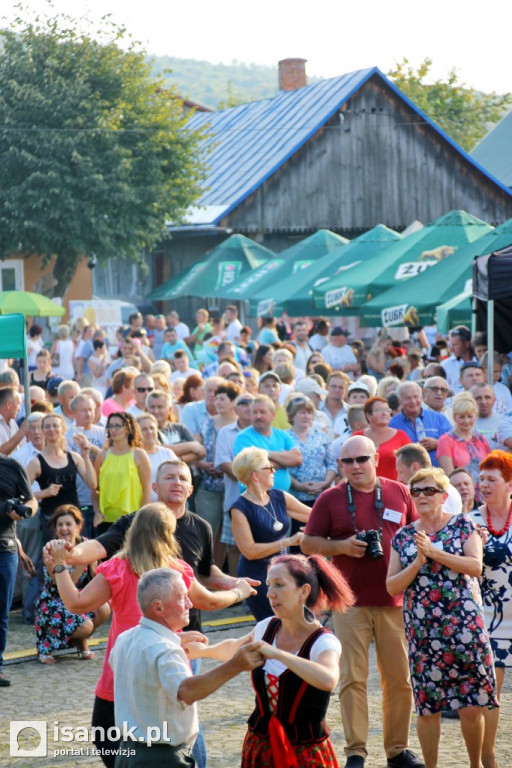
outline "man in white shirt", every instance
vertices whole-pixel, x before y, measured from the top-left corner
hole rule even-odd
[[[460,382],[460,370],[463,363],[472,361],[478,362],[473,350],[471,343],[471,332],[466,326],[460,325],[453,328],[449,334],[449,343],[452,351],[452,355],[441,363],[446,375],[449,387],[454,395],[460,392],[463,388]]]
[[[296,349],[295,363],[296,367],[305,371],[307,367],[307,360],[314,351],[308,342],[309,338],[308,334],[309,332],[308,323],[304,320],[299,320],[295,323],[294,330],[294,339],[292,342]]]
[[[425,380],[423,387],[423,393],[424,407],[441,413],[447,417],[453,425],[452,409],[446,404],[450,391],[446,379],[441,376],[431,376]]]
[[[192,375],[199,375],[199,371],[197,369],[189,367],[190,360],[188,355],[182,350],[178,350],[174,355],[173,361],[175,366],[175,370],[169,379],[172,384],[178,378],[188,379],[187,378]]]
[[[160,568],[144,573],[138,582],[137,597],[143,616],[137,626],[121,634],[118,638],[109,659],[114,675],[115,722],[117,727],[133,735],[121,743],[122,755],[116,758],[116,768],[147,768],[164,765],[168,768],[177,768],[195,764],[192,757],[192,747],[198,732],[197,700],[205,698],[242,672],[262,666],[265,658],[258,652],[261,642],[254,642],[242,646],[230,660],[205,673],[193,675],[178,632],[189,623],[189,610],[192,604],[187,595],[187,587],[178,571],[166,568]]]
[[[183,340],[190,336],[190,331],[188,326],[184,323],[180,321],[179,315],[177,311],[173,310],[166,317],[167,326],[174,328],[177,334],[179,340]]]
[[[135,403],[127,408],[126,412],[132,415],[135,419],[147,412],[146,409],[146,401],[148,394],[155,389],[154,380],[148,374],[142,373],[134,379]]]
[[[347,414],[344,401],[350,381],[347,375],[342,372],[335,371],[329,375],[327,382],[327,398],[317,407],[328,415],[331,421],[334,433],[336,437],[345,435],[348,437],[351,433],[346,418]]]
[[[224,314],[225,324],[226,322],[225,336],[226,340],[236,343],[239,338],[242,325],[238,317],[238,308],[234,305],[228,305],[225,310]]]
[[[498,414],[494,408],[496,401],[496,397],[493,388],[489,385],[485,383],[478,383],[470,388],[470,392],[475,399],[478,407],[478,417],[474,428],[483,435],[487,440],[492,451],[498,447],[497,433],[498,427],[504,417],[503,414]]]
[[[20,430],[16,422],[16,417],[19,411],[21,403],[21,397],[19,393],[15,388],[10,387],[6,387],[0,390],[0,453],[8,455],[17,448],[25,436],[26,432],[26,427],[25,423]]]
[[[354,378],[353,373],[359,370],[359,364],[351,346],[347,344],[349,332],[346,328],[336,327],[331,331],[329,344],[322,349],[322,354],[326,362],[330,365],[333,370],[341,370],[348,374],[350,378]]]

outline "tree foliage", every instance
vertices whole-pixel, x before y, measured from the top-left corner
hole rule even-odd
[[[468,88],[460,81],[455,69],[450,71],[446,80],[429,81],[429,76],[432,66],[432,59],[426,58],[416,71],[404,57],[388,75],[402,92],[407,96],[462,147],[467,151],[471,150],[503,116],[512,103],[512,94],[499,95],[495,93],[485,94]]]
[[[162,88],[162,80],[153,77],[144,53],[128,38],[124,30],[104,19],[98,32],[85,31],[69,16],[46,16],[27,21],[20,17],[25,11],[20,7],[20,16],[10,28],[0,30],[0,256],[42,254],[45,264],[56,255],[54,274],[58,282],[54,293],[62,295],[74,272],[77,261],[94,253],[100,262],[117,255],[139,261],[141,249],[150,248],[163,238],[165,220],[177,221],[199,193],[199,183],[202,173],[196,157],[200,135],[185,128],[186,120],[176,91]]]

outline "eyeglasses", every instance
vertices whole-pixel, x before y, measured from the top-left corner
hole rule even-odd
[[[151,392],[154,390],[154,387],[150,386],[148,387],[136,387],[136,391],[140,393]]]
[[[274,466],[270,465],[259,468],[259,471],[267,470],[271,472],[272,474],[276,472],[276,470]]]
[[[339,460],[346,465],[351,465],[355,463],[362,464],[366,463],[376,454],[367,455],[359,456],[352,458],[344,457]]]
[[[432,386],[427,386],[429,387],[425,387],[425,389],[438,393],[448,394],[449,393],[449,389],[448,388]]]
[[[109,424],[107,427],[107,431],[112,431],[121,429],[125,427],[126,425],[123,423],[119,424]]]
[[[388,415],[392,413],[391,409],[376,409],[371,412],[371,415],[385,414]]]
[[[441,489],[434,487],[418,488],[420,487],[414,487],[410,489],[410,493],[413,498],[419,497],[422,494],[427,497],[431,497],[439,493],[445,493]]]

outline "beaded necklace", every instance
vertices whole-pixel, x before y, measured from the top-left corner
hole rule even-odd
[[[505,534],[510,526],[512,518],[512,503],[504,526],[500,531],[496,531],[492,523],[490,514],[486,504],[485,511],[486,513],[487,527],[489,531],[494,537],[499,538]]]

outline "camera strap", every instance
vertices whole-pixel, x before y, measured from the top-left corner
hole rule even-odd
[[[382,534],[382,519],[383,501],[382,488],[379,477],[376,478],[375,493],[375,500],[374,505],[377,511],[379,524],[378,529],[380,534]],[[356,507],[352,488],[348,480],[346,483],[346,489],[348,504],[348,511],[350,512],[355,532],[358,533],[359,531],[356,524]]]

